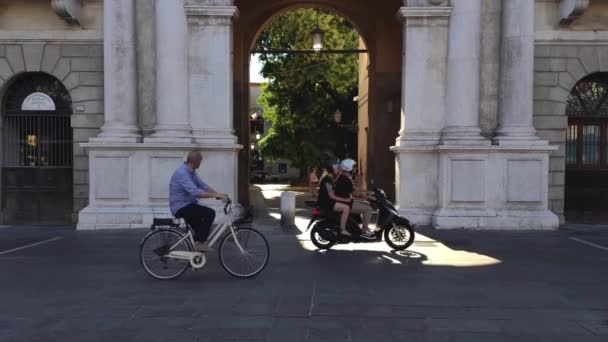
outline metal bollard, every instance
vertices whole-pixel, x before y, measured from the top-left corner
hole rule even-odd
[[[290,228],[295,226],[295,201],[296,197],[295,193],[291,192],[283,192],[281,195],[280,205],[281,219],[281,226],[284,228]]]

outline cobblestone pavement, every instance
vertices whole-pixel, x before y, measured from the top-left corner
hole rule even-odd
[[[213,252],[206,269],[186,273],[179,279],[167,282],[156,281],[147,276],[138,263],[138,243],[146,231],[116,231],[78,232],[68,228],[38,227],[0,228],[0,341],[390,341],[604,341],[608,341],[608,234],[600,232],[489,232],[421,230],[416,243],[405,253],[394,253],[383,243],[338,246],[327,252],[316,251],[300,229],[283,230],[277,225],[272,192],[256,194],[268,209],[258,216],[256,225],[270,239],[272,255],[267,269],[257,278],[246,280],[235,279],[223,271]]]

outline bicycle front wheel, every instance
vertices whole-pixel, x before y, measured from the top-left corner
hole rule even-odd
[[[161,229],[151,234],[144,239],[140,248],[140,260],[143,267],[147,273],[155,279],[164,280],[174,279],[186,271],[189,266],[189,261],[174,258],[169,256],[170,251],[175,251],[192,252],[192,247],[190,242],[183,238],[183,235],[172,229]]]
[[[270,252],[269,244],[264,236],[259,232],[250,228],[242,228],[235,230],[234,234],[227,234],[223,239],[219,248],[219,258],[222,266],[227,272],[236,277],[243,278],[247,278],[252,277],[260,273],[266,266],[269,260]]]

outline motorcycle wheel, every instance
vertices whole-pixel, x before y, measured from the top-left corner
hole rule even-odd
[[[327,240],[323,237],[321,230],[324,229],[317,225],[315,225],[312,229],[310,235],[311,240],[314,245],[318,248],[322,250],[327,250],[334,246],[337,240],[333,239]]]
[[[384,229],[384,240],[389,246],[395,250],[400,251],[405,250],[413,244],[415,237],[415,233],[413,227],[409,224],[405,224],[401,223],[399,224],[395,224],[391,226]]]

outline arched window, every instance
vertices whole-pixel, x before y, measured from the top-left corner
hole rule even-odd
[[[568,168],[581,169],[599,169],[608,168],[608,151],[607,147],[608,123],[608,73],[595,73],[586,77],[577,83],[568,97],[566,112],[568,116],[568,124],[566,146],[566,164]]]

